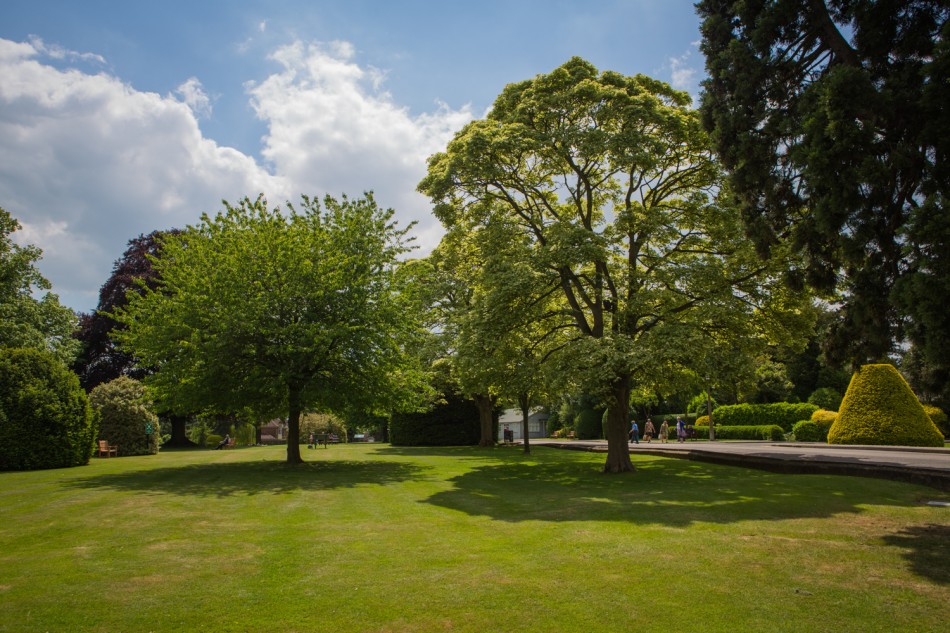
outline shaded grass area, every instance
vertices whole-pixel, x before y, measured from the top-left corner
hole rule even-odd
[[[383,445],[346,445],[304,452],[306,465],[287,467],[281,447],[163,453],[157,456],[97,460],[83,468],[0,475],[0,631],[538,631],[695,630],[844,631],[943,630],[950,593],[950,509],[926,506],[925,500],[946,497],[920,486],[854,477],[779,474],[661,457],[632,456],[638,472],[621,476],[600,474],[601,455],[540,448],[527,457],[517,448],[402,448]]]

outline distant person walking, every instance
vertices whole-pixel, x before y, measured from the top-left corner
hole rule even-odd
[[[644,432],[644,438],[647,443],[651,442],[652,438],[655,434],[655,429],[651,419],[649,417],[645,423]]]
[[[629,433],[630,441],[639,444],[639,429],[636,420],[632,420],[632,425]]]
[[[677,416],[676,424],[677,440],[679,442],[685,442],[686,438],[686,425],[680,416]]]

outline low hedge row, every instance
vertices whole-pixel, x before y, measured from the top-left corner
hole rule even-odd
[[[390,441],[395,446],[463,446],[480,444],[480,427],[479,412],[475,402],[455,394],[445,394],[443,403],[435,406],[430,411],[422,413],[396,414],[391,418],[389,430]],[[497,438],[497,428],[494,428],[493,437]],[[497,418],[493,426],[497,427]]]
[[[777,425],[737,426],[717,426],[715,428],[715,435],[717,439],[728,440],[754,440],[781,441],[785,439],[785,432],[782,427]]]
[[[807,403],[787,403],[753,404],[747,404],[725,405],[715,409],[712,416],[714,423],[718,426],[751,426],[774,425],[780,426],[785,432],[791,431],[794,424],[799,421],[809,419],[814,412],[820,408],[816,405]]]
[[[833,418],[829,420],[803,420],[796,423],[793,427],[792,431],[796,441],[803,442],[821,442],[826,443],[829,430],[834,421]]]

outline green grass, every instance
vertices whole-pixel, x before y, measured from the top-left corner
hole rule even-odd
[[[621,476],[600,474],[603,455],[536,447],[529,457],[516,448],[396,448],[383,445],[348,445],[303,452],[308,463],[295,469],[283,465],[283,448],[164,452],[157,456],[94,460],[88,467],[0,475],[0,631],[473,631],[944,631],[950,599],[950,509],[926,506],[924,501],[948,497],[931,489],[889,481],[836,476],[784,475],[659,457],[632,456],[638,472]]]

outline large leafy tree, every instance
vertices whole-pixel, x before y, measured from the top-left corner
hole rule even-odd
[[[75,357],[79,344],[71,337],[77,322],[76,315],[68,308],[60,304],[57,295],[49,291],[51,286],[35,266],[42,253],[40,249],[32,245],[22,246],[13,242],[12,235],[21,228],[19,222],[4,209],[0,207],[0,347],[41,349],[50,352],[66,365],[70,364]],[[46,291],[38,299],[36,293]]]
[[[861,363],[885,358],[902,336],[902,320],[910,318],[909,334],[933,364],[950,368],[950,317],[938,298],[946,284],[950,219],[945,207],[950,181],[950,84],[947,79],[950,68],[950,7],[945,0],[876,1],[872,0],[703,0],[698,2],[708,73],[702,105],[703,118],[729,174],[749,232],[764,256],[778,243],[788,242],[805,255],[803,268],[791,271],[792,281],[807,281],[821,290],[843,290],[840,315],[827,340],[826,352],[830,361]]]
[[[485,226],[466,227],[455,225],[441,246],[465,244],[472,264],[468,266],[470,295],[466,307],[455,315],[456,342],[453,366],[461,382],[480,386],[482,392],[491,393],[497,399],[517,404],[523,415],[523,445],[525,453],[530,453],[528,418],[530,408],[536,405],[545,391],[546,383],[542,370],[543,363],[559,341],[557,306],[553,304],[552,297],[558,289],[551,280],[538,273],[524,256],[531,246],[524,235],[508,224],[503,214],[495,214]],[[541,290],[547,283],[547,291]]]
[[[412,313],[403,309],[396,282],[397,258],[407,250],[405,232],[393,222],[393,211],[379,209],[370,193],[359,199],[325,197],[323,203],[305,196],[299,210],[288,204],[288,213],[269,207],[263,198],[242,200],[236,207],[226,203],[224,211],[161,241],[160,255],[152,260],[158,281],[155,288],[130,297],[129,304],[115,316],[127,328],[118,334],[123,347],[155,372],[146,379],[160,403],[180,411],[210,410],[229,412],[244,408],[282,410],[288,417],[287,462],[299,463],[299,421],[302,410],[344,411],[349,407],[364,409],[395,396],[394,380],[404,352],[400,344],[414,327]]]
[[[430,333],[429,344],[419,351],[427,356],[434,370],[433,377],[437,382],[451,382],[477,405],[480,422],[480,446],[493,446],[496,440],[493,432],[494,410],[498,396],[497,384],[490,372],[485,371],[488,350],[469,338],[463,346],[462,334],[476,309],[473,303],[480,266],[475,246],[463,231],[449,231],[428,257],[409,264],[418,294],[416,304],[425,318],[426,326]],[[470,363],[472,353],[479,355],[480,362]],[[487,342],[490,349],[496,348],[494,342]]]
[[[470,123],[455,136],[445,152],[430,157],[428,174],[418,187],[435,202],[435,213],[447,227],[487,226],[498,217],[523,240],[523,261],[540,279],[533,287],[540,293],[557,292],[558,306],[548,330],[569,333],[567,341],[548,358],[556,374],[584,391],[609,402],[606,472],[632,471],[627,442],[627,410],[632,387],[669,364],[688,360],[696,333],[706,321],[740,322],[760,308],[768,297],[768,270],[743,237],[733,209],[717,201],[721,175],[696,112],[690,109],[688,96],[648,77],[602,72],[576,57],[551,73],[505,87],[487,118]],[[481,251],[491,258],[491,247]]]

